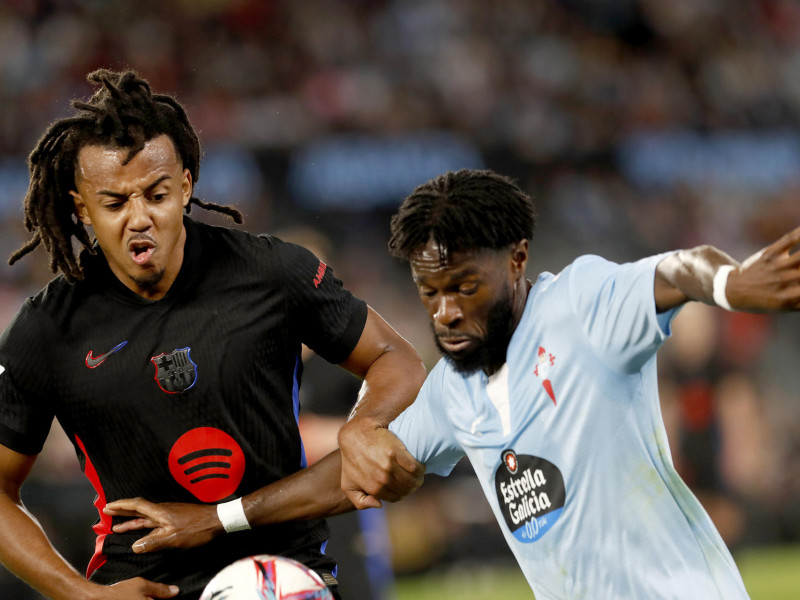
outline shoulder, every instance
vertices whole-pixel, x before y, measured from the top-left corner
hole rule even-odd
[[[188,236],[195,237],[203,243],[211,242],[225,247],[246,249],[261,248],[268,250],[272,247],[271,236],[252,233],[245,230],[202,223],[188,218],[185,220]]]
[[[24,301],[3,333],[3,340],[13,339],[17,336],[23,336],[29,339],[38,336],[40,331],[52,328],[53,323],[57,322],[59,313],[65,311],[74,304],[73,298],[76,288],[86,287],[84,282],[69,283],[60,274],[34,295]]]
[[[600,256],[594,255],[584,255],[577,258],[561,272],[573,277],[578,274],[582,276],[598,276],[602,277],[606,276],[619,266],[618,264]]]
[[[546,289],[554,285],[557,287],[570,283],[576,276],[579,277],[585,274],[601,274],[607,271],[616,264],[602,257],[595,255],[583,255],[576,258],[559,271],[555,273],[547,271],[541,272],[537,277],[535,285],[540,289]]]
[[[395,421],[392,426],[393,432],[405,431],[404,435],[410,437],[417,437],[422,429],[441,427],[448,412],[451,397],[461,395],[449,393],[453,385],[463,385],[463,380],[450,366],[445,358],[441,358],[430,371],[423,384],[415,400]]]
[[[186,219],[187,235],[187,242],[185,258],[189,263],[203,268],[209,277],[228,277],[235,274],[248,280],[253,277],[266,281],[282,277],[284,259],[280,246],[273,236],[248,232],[244,230],[202,223]]]
[[[429,381],[431,385],[442,385],[446,379],[459,376],[457,374],[448,362],[446,358],[441,357],[427,375],[426,383]]]
[[[564,280],[566,284],[573,293],[580,290],[597,290],[605,288],[617,282],[622,283],[628,282],[633,283],[643,275],[654,274],[656,265],[664,257],[660,255],[647,257],[631,262],[618,263],[596,255],[584,255],[577,258],[560,273],[558,278]]]
[[[549,303],[553,302],[554,297],[562,295],[569,297],[574,293],[575,288],[585,288],[587,283],[591,281],[606,278],[608,274],[608,268],[614,264],[599,256],[593,255],[582,255],[555,273],[547,271],[539,273],[535,281],[528,300],[538,306],[542,300],[547,299]]]
[[[267,256],[279,260],[296,257],[311,257],[311,252],[305,248],[296,244],[287,242],[269,233],[253,233],[242,230],[199,223],[195,223],[195,233],[200,239],[215,244],[212,248],[226,248],[233,252],[263,258]]]
[[[423,385],[423,390],[429,395],[436,399],[436,402],[444,408],[449,404],[451,398],[458,402],[469,389],[472,377],[465,377],[456,371],[445,357],[441,357],[430,371]]]
[[[675,252],[672,251],[648,256],[627,262],[617,262],[595,255],[584,255],[577,258],[563,270],[566,272],[593,275],[596,277],[605,277],[620,272],[629,272],[654,271],[656,266],[666,257]]]
[[[563,326],[563,318],[571,319],[576,316],[597,315],[599,308],[598,302],[615,295],[615,291],[622,291],[620,285],[620,265],[602,257],[594,255],[582,255],[574,260],[557,273],[544,272],[539,275],[531,291],[521,326],[540,326],[543,322],[551,324],[559,323],[559,327]],[[542,313],[546,313],[547,319],[542,319]]]
[[[47,313],[54,313],[69,306],[74,302],[74,298],[91,293],[93,282],[89,279],[80,280],[74,283],[69,283],[63,275],[58,275],[34,295],[28,298],[23,305],[23,310],[32,315]]]

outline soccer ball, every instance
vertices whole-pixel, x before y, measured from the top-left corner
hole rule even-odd
[[[221,570],[208,584],[201,595],[200,600],[333,600],[332,594],[318,574],[296,561],[285,557],[269,555],[257,555],[238,560]]]

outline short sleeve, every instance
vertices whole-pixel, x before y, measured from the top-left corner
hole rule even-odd
[[[301,341],[331,363],[338,364],[347,358],[358,343],[367,320],[367,306],[365,302],[355,297],[334,274],[332,268],[303,247],[271,238],[279,253],[282,270],[290,305],[291,317],[300,334]]]
[[[455,437],[453,427],[447,418],[444,406],[443,385],[444,370],[441,361],[427,378],[415,401],[389,425],[389,429],[398,436],[412,455],[426,466],[427,472],[445,476],[449,475],[452,470],[465,453]]]
[[[590,344],[601,359],[613,368],[625,372],[634,372],[650,359],[670,334],[670,324],[679,309],[675,309],[659,315],[656,311],[654,292],[656,266],[667,254],[649,257],[632,263],[617,264],[596,256],[584,256],[575,261],[568,269],[569,300]]]
[[[8,327],[0,337],[0,444],[20,453],[31,455],[40,453],[48,434],[53,418],[52,406],[47,400],[48,362],[30,304],[26,303]]]

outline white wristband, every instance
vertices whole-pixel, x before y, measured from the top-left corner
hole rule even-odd
[[[726,291],[728,277],[731,271],[732,271],[736,268],[731,265],[724,265],[719,268],[716,273],[713,280],[713,298],[715,303],[719,306],[727,310],[731,311],[733,310],[727,298]]]
[[[227,533],[252,529],[245,515],[241,497],[237,499],[217,505],[217,512],[219,519]]]

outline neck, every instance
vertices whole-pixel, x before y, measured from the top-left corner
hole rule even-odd
[[[525,309],[529,292],[532,287],[532,282],[526,278],[522,277],[514,285],[512,310],[513,318],[511,329],[513,333],[521,319]]]
[[[511,338],[523,315],[525,308],[528,294],[532,286],[532,282],[524,278],[520,278],[514,285],[512,293],[512,318],[509,324],[508,342],[510,343]],[[490,377],[499,371],[506,361],[505,358],[497,364],[491,364],[486,366],[483,370],[486,375]]]

